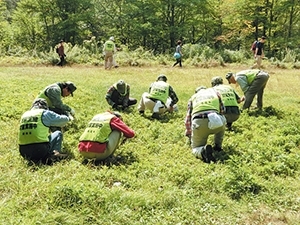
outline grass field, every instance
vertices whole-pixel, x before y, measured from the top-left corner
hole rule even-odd
[[[273,68],[265,69],[271,75],[265,91],[263,112],[259,113],[255,111],[243,112],[238,122],[234,123],[234,132],[226,132],[223,145],[224,152],[218,155],[219,161],[215,164],[205,164],[193,156],[184,135],[184,120],[187,103],[197,86],[202,85],[210,86],[212,76],[224,76],[228,71],[237,72],[246,68],[242,66],[230,66],[222,68],[201,69],[197,68],[143,67],[122,67],[108,71],[100,67],[75,66],[62,68],[54,67],[17,67],[0,67],[0,89],[1,93],[0,122],[1,127],[0,168],[0,224],[9,225],[22,224],[53,224],[72,225],[76,224],[131,225],[136,224],[191,225],[255,224],[298,225],[300,220],[300,135],[299,128],[300,120],[298,87],[300,79],[299,70],[284,70]],[[78,139],[89,121],[95,114],[103,112],[109,109],[104,97],[109,86],[122,78],[131,85],[131,95],[139,101],[142,93],[148,90],[150,84],[162,73],[168,77],[168,81],[179,96],[179,112],[165,115],[161,121],[151,119],[151,114],[147,111],[145,118],[139,115],[135,106],[130,112],[123,114],[124,122],[136,131],[136,137],[128,141],[117,149],[115,157],[108,162],[100,164],[84,163],[77,151]],[[29,166],[19,155],[17,138],[19,121],[22,114],[30,108],[32,102],[39,91],[50,83],[72,80],[78,87],[73,97],[64,98],[64,102],[76,110],[76,120],[67,125],[64,135],[64,150],[70,154],[70,158],[50,166]],[[243,94],[239,88],[235,87],[238,93]]]

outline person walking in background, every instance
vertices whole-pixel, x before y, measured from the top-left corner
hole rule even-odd
[[[255,63],[251,68],[251,69],[255,69],[256,68],[261,69],[262,59],[265,57],[264,52],[264,44],[266,40],[266,37],[264,36],[262,36],[259,41],[256,42],[256,47],[254,53]]]
[[[244,101],[244,97],[240,98],[239,96],[232,87],[228,85],[224,85],[222,77],[218,76],[212,78],[211,83],[212,87],[219,93],[220,93],[222,101],[225,107],[225,110],[224,115],[226,119],[226,126],[230,132],[231,130],[232,132],[232,123],[239,119],[240,113],[240,112],[238,104],[243,101]]]
[[[143,93],[138,108],[139,113],[144,116],[145,109],[151,110],[152,112],[152,118],[159,119],[161,114],[165,113],[166,111],[173,112],[174,108],[176,109],[177,107],[176,103],[178,102],[178,98],[175,92],[171,86],[167,83],[167,78],[164,74],[160,74],[157,79],[156,82],[152,83],[149,89],[149,93],[147,92]],[[169,102],[169,105],[166,105],[167,102]],[[172,100],[168,101],[168,99],[169,98]]]
[[[61,114],[68,115],[69,113],[73,116],[75,116],[75,110],[70,107],[62,102],[61,98],[64,97],[73,96],[74,91],[77,89],[74,83],[69,81],[65,82],[60,82],[52,84],[43,89],[38,95],[37,98],[42,98],[46,100],[49,108],[49,110],[53,111],[59,114]]]
[[[114,42],[114,38],[112,35],[104,44],[103,50],[104,58],[104,63],[105,69],[111,69],[111,68],[113,65],[113,56],[117,50]]]
[[[47,103],[45,99],[41,99],[39,98],[34,101],[31,109],[23,114],[21,118],[19,130],[19,151],[22,157],[35,163],[41,162],[42,163],[47,163],[47,161],[54,157],[61,157],[66,155],[61,153],[62,147],[63,135],[61,131],[56,131],[50,134],[49,133],[49,126],[57,126],[61,127],[68,123],[68,122],[73,119],[65,115],[60,115],[53,112],[48,109]]]
[[[59,44],[57,48],[57,52],[60,58],[60,60],[58,64],[56,65],[60,66],[63,66],[65,63],[65,58],[66,56],[64,50],[64,40],[60,40]]]
[[[137,102],[137,100],[133,98],[130,98],[130,85],[126,83],[122,80],[119,80],[119,81],[111,86],[108,90],[106,94],[105,98],[109,105],[115,110],[125,110],[130,106],[135,105]]]
[[[222,144],[225,131],[225,123],[226,119],[222,114],[224,111],[224,106],[222,102],[220,94],[212,88],[207,88],[202,86],[196,89],[196,93],[189,99],[187,114],[186,112],[185,125],[186,129],[185,134],[189,139],[191,144],[192,149],[192,153],[198,158],[202,159],[206,163],[215,162],[215,159],[213,155],[213,150],[222,151]],[[214,147],[207,145],[207,140],[210,134],[214,134]]]
[[[176,48],[175,50],[174,57],[176,60],[176,61],[173,65],[173,67],[175,67],[178,63],[181,68],[182,66],[182,55],[183,57],[182,50],[182,42],[183,41],[179,40],[178,39]]]
[[[257,96],[257,108],[262,111],[263,103],[263,98],[264,90],[268,81],[269,77],[268,73],[257,69],[251,70],[252,69],[248,70],[244,70],[234,74],[230,72],[226,74],[226,79],[228,80],[229,84],[235,84],[237,83],[241,88],[244,93],[244,97],[245,101],[243,106],[242,109],[249,109],[252,103],[255,96],[256,94]]]
[[[107,112],[95,115],[89,123],[83,134],[80,137],[78,147],[79,152],[83,157],[87,159],[104,160],[113,154],[118,147],[123,133],[124,138],[132,138],[135,136],[135,132],[124,123],[120,114],[116,112]],[[122,141],[123,144],[126,139]]]

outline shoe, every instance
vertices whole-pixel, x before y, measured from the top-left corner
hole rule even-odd
[[[64,159],[68,157],[68,154],[62,153],[58,152],[60,151],[54,150],[53,153],[52,157],[50,158],[55,159],[61,160]]]
[[[227,123],[226,126],[228,131],[233,131],[232,127],[232,123]]]
[[[209,164],[211,161],[215,162],[216,161],[213,155],[213,150],[211,145],[207,145],[205,148],[206,152],[206,154],[208,162]]]
[[[155,119],[159,119],[160,118],[158,113],[153,113],[151,117]]]
[[[206,163],[210,163],[211,161],[216,162],[216,160],[213,155],[212,152],[213,154],[213,150],[211,145],[206,145],[204,152],[203,150],[201,154],[203,159],[204,159],[206,160],[202,160]]]
[[[214,146],[213,149],[215,151],[220,152],[224,150],[222,148],[218,146]]]

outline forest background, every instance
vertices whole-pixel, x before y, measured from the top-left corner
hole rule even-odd
[[[270,62],[282,68],[289,66],[299,68],[300,34],[300,7],[299,0],[265,0],[261,1],[243,0],[124,0],[72,0],[72,4],[67,0],[5,0],[0,2],[0,55],[3,61],[12,62],[11,57],[27,57],[26,63],[31,62],[45,64],[55,64],[58,60],[54,48],[61,38],[66,41],[67,59],[69,63],[86,63],[98,65],[102,54],[102,44],[111,36],[115,37],[117,46],[121,49],[119,56],[120,63],[128,65],[144,65],[142,58],[150,59],[161,64],[167,64],[166,60],[171,59],[178,38],[183,41],[185,64],[204,67],[242,62],[252,57],[250,47],[253,41],[264,35],[268,37],[265,47],[266,56]],[[27,60],[30,56],[34,60]]]

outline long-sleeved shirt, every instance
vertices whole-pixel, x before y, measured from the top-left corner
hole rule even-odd
[[[57,127],[62,127],[67,124],[70,120],[68,116],[64,115],[60,115],[52,111],[48,110],[44,110],[43,114],[42,115],[42,121],[44,125],[48,127],[52,126]]]
[[[103,153],[105,150],[107,146],[107,143],[102,143],[90,141],[80,141],[78,147],[79,151],[88,152]],[[131,138],[135,136],[135,132],[124,123],[121,119],[117,117],[113,117],[110,122],[110,126],[112,130],[116,130],[122,132],[125,137],[127,138]]]
[[[59,83],[55,83],[55,84],[50,85],[46,87],[44,91],[46,96],[48,97],[54,107],[60,109],[65,112],[66,111],[70,112],[72,109],[68,105],[64,104],[63,103],[61,99],[62,97],[62,87]]]
[[[111,86],[108,90],[106,94],[105,98],[109,105],[113,106],[115,104],[117,105],[128,106],[129,97],[130,93],[130,87],[127,83],[126,86],[126,95],[122,96],[114,86]]]

